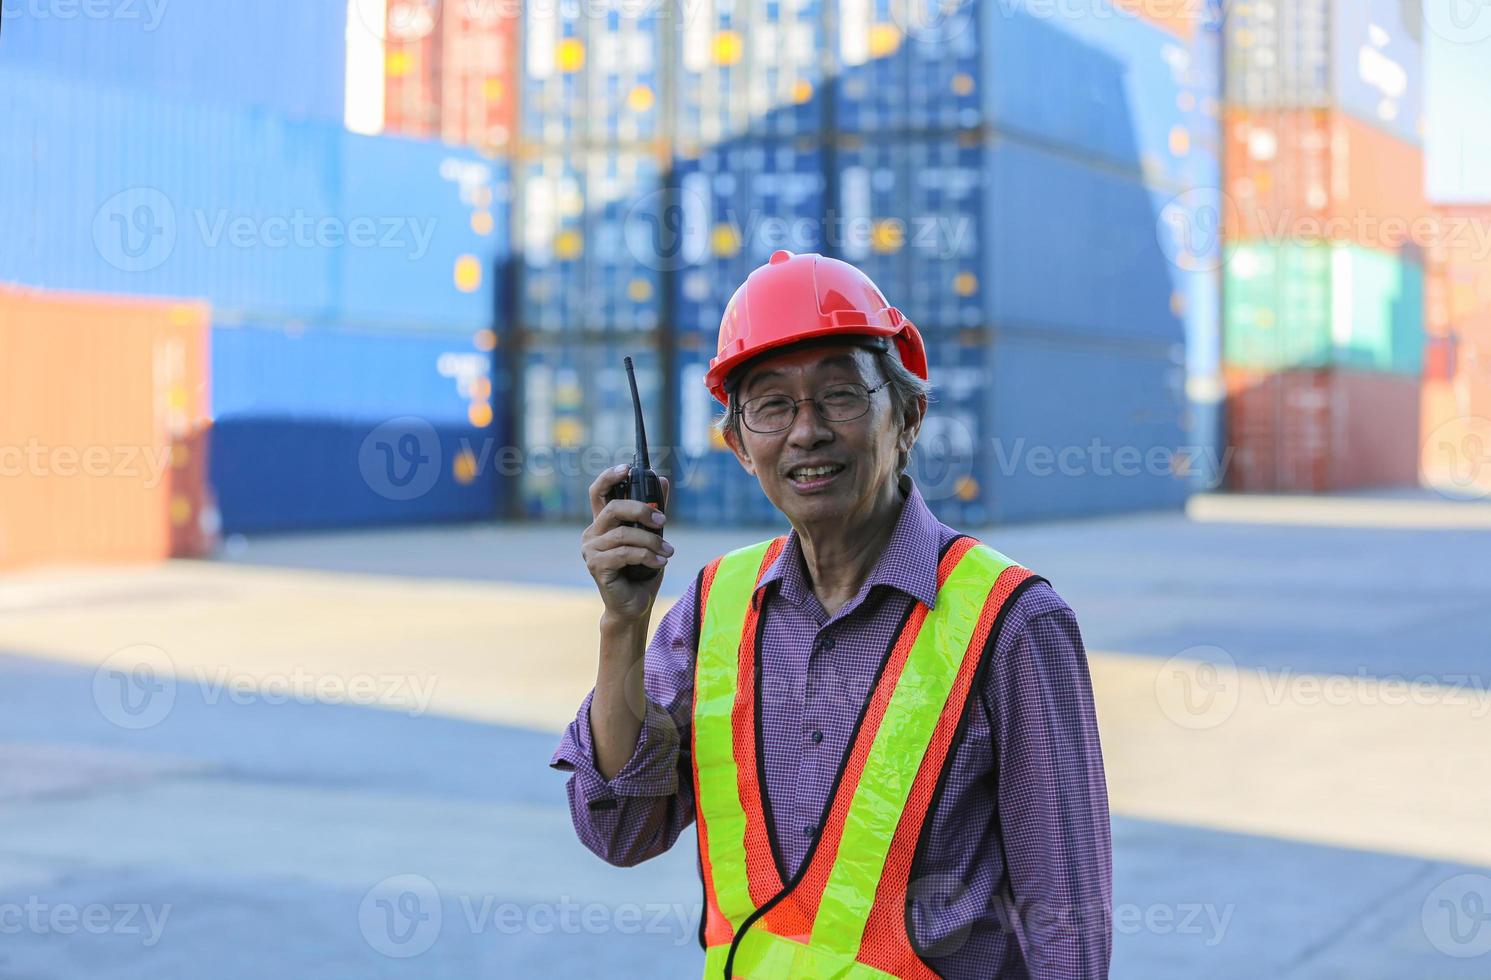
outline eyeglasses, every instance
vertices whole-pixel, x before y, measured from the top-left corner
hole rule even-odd
[[[870,396],[889,385],[890,381],[886,380],[872,388],[856,383],[845,383],[829,386],[810,398],[795,400],[781,394],[770,394],[747,400],[740,405],[739,412],[746,427],[759,434],[769,434],[785,430],[794,424],[801,402],[812,401],[820,418],[829,422],[847,422],[860,418],[868,412],[870,405]]]

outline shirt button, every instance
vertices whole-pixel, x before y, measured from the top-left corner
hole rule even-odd
[[[817,825],[809,825],[804,832],[809,839],[816,837],[818,830]]]
[[[820,647],[823,652],[829,652],[835,649],[835,640],[831,637],[824,637],[820,643]]]
[[[822,732],[816,729],[811,735],[811,739],[814,744],[818,744],[822,742],[824,736]]]

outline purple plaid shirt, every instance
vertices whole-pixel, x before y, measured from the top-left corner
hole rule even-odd
[[[1106,789],[1088,665],[1074,613],[1048,584],[1039,580],[1019,594],[1006,617],[930,825],[912,886],[911,936],[928,962],[945,978],[1106,978],[1111,952],[1111,841]],[[784,870],[795,874],[825,811],[828,794],[881,661],[913,601],[935,605],[938,555],[958,533],[935,519],[909,478],[903,478],[904,505],[886,549],[856,596],[830,617],[813,592],[795,531],[763,579],[762,716],[767,802],[775,822]],[[662,619],[647,649],[645,670],[646,714],[634,755],[610,782],[599,776],[592,749],[588,695],[550,762],[552,767],[574,773],[567,786],[573,822],[582,843],[609,863],[630,867],[671,847],[695,816],[689,748],[698,579]]]

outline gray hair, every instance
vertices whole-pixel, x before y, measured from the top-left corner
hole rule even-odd
[[[930,398],[934,387],[930,382],[919,377],[906,368],[897,349],[893,348],[889,351],[876,351],[873,356],[888,384],[893,415],[899,419],[919,399],[925,397]],[[729,404],[713,424],[722,437],[727,433],[733,434],[738,443],[741,439],[740,404],[736,391],[731,391],[728,396]],[[898,472],[904,469],[909,462],[909,458],[900,461]]]

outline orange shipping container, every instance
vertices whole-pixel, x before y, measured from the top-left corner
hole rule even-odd
[[[208,307],[197,303],[126,299],[0,288],[0,569],[51,562],[129,562],[206,554],[215,533],[215,511],[206,493],[205,431],[209,420]]]
[[[1430,209],[1424,194],[1424,150],[1334,110],[1228,110],[1224,117],[1226,190],[1230,200],[1225,216],[1225,232],[1231,241],[1249,240],[1332,241],[1399,253],[1420,254],[1434,238]]]
[[[491,150],[504,149],[513,135],[517,93],[516,5],[408,2],[397,0],[389,4],[385,56],[385,130],[390,133],[429,138]]]
[[[1235,452],[1225,477],[1229,490],[1270,492],[1315,492],[1417,484],[1419,475],[1421,386],[1419,378],[1383,373],[1337,369],[1266,372],[1231,368],[1225,371],[1228,393],[1226,416],[1227,447]]]
[[[1195,36],[1198,24],[1198,18],[1203,15],[1205,8],[1204,0],[1115,0],[1115,6],[1150,22],[1181,38],[1188,40]]]
[[[427,4],[394,0],[387,9],[384,57],[385,65],[384,130],[389,133],[420,138],[438,138],[440,134],[440,50],[438,28],[438,8]]]
[[[1427,251],[1425,273],[1426,331],[1430,336],[1447,337],[1452,335],[1465,339],[1478,339],[1491,347],[1491,207],[1470,205],[1435,205],[1433,214],[1438,233],[1435,244]]]
[[[1473,499],[1491,499],[1491,403],[1485,396],[1490,389],[1477,389],[1466,385],[1463,378],[1455,381],[1426,381],[1422,398],[1420,479],[1423,484],[1453,498]]]

